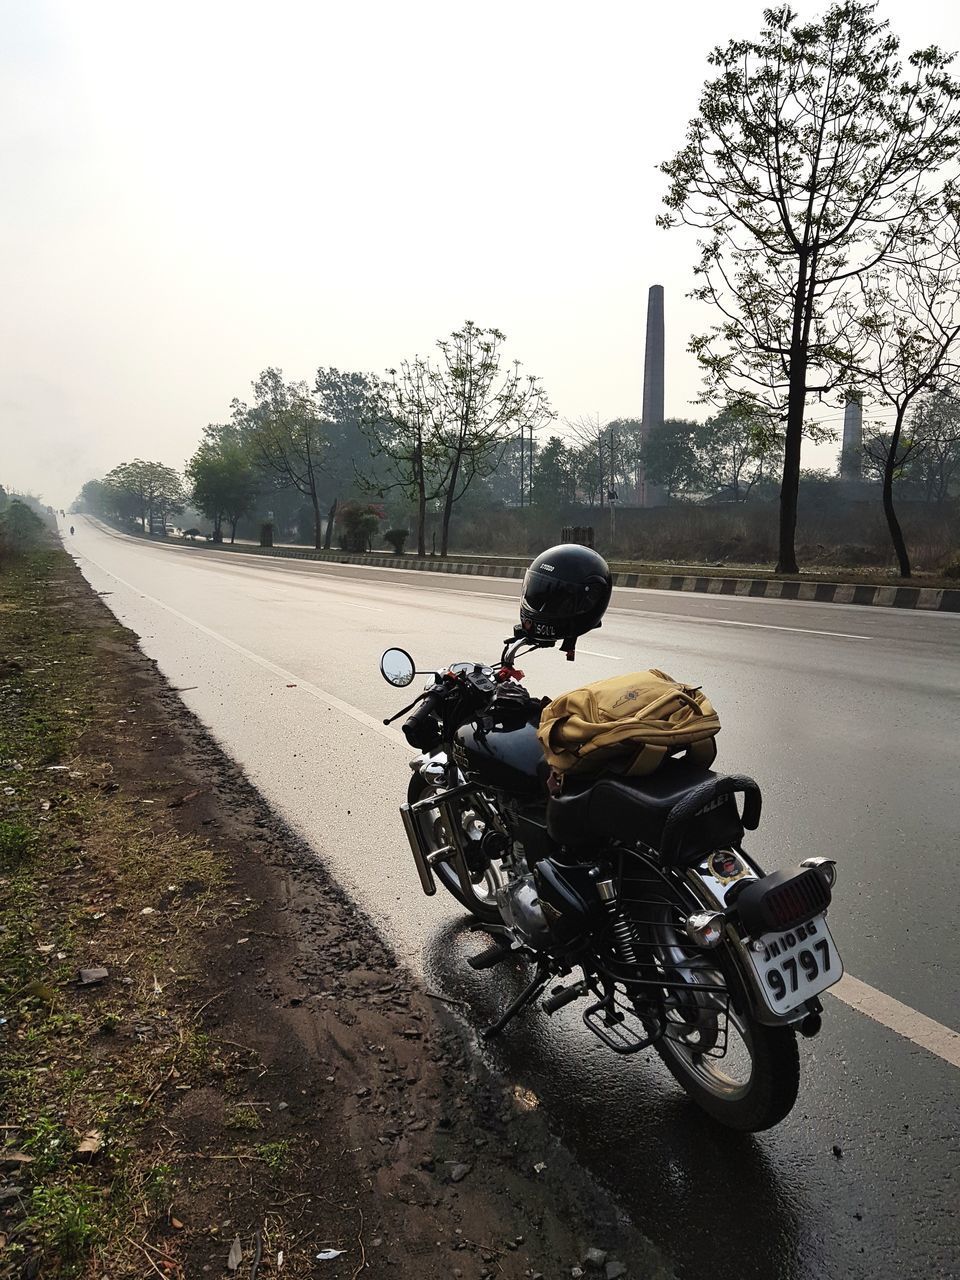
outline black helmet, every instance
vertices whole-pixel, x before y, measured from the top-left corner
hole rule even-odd
[[[531,564],[524,576],[520,611],[521,630],[532,639],[546,641],[571,640],[598,626],[610,600],[612,581],[609,569],[604,559],[591,548],[567,542],[544,551]]]

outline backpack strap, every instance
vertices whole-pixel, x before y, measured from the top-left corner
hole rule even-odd
[[[624,772],[624,776],[640,777],[655,771],[669,753],[669,748],[645,743],[639,750],[630,765]],[[689,744],[683,753],[684,758],[690,762],[708,768],[716,761],[717,747],[714,737],[695,743]]]
[[[624,772],[625,776],[644,776],[654,771],[668,754],[668,748],[651,744],[644,744],[640,748],[629,767]]]

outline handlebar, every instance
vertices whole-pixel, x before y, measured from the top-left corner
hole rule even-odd
[[[414,748],[422,750],[435,744],[439,737],[439,727],[436,723],[435,717],[442,705],[446,691],[439,687],[426,691],[419,706],[400,727],[408,743]]]

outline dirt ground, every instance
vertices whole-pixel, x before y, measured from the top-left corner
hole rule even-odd
[[[27,966],[0,985],[0,1045],[7,1052],[0,1178],[0,1277],[268,1277],[526,1277],[666,1275],[655,1255],[575,1166],[510,1081],[491,1078],[471,1052],[465,1030],[403,970],[371,925],[211,740],[60,551],[23,584],[0,581],[0,676],[7,724],[48,724],[51,704],[77,715],[77,731],[28,763],[0,750],[1,818],[26,833],[35,809],[41,843],[23,835],[21,861],[0,862],[0,922]],[[82,985],[79,969],[104,966],[108,977]]]

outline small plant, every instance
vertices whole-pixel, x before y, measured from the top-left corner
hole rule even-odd
[[[391,546],[397,556],[404,555],[405,543],[409,535],[408,530],[404,529],[392,529],[385,532],[384,537],[385,541]]]
[[[284,1139],[269,1143],[260,1144],[257,1148],[257,1152],[261,1160],[274,1172],[280,1172],[287,1166],[291,1154],[289,1141]]]
[[[158,1162],[153,1166],[144,1182],[143,1190],[148,1199],[158,1208],[162,1208],[171,1202],[175,1189],[174,1171],[170,1165],[164,1162]]]
[[[260,1121],[255,1108],[246,1103],[241,1103],[231,1108],[226,1114],[226,1124],[228,1128],[247,1131],[258,1130],[261,1126]]]
[[[69,1263],[79,1261],[84,1251],[97,1242],[103,1231],[103,1201],[101,1192],[94,1186],[84,1181],[54,1186],[36,1186],[31,1193],[27,1226],[47,1244],[59,1252],[62,1262]]]
[[[960,553],[957,553],[949,560],[944,563],[940,571],[942,577],[953,581],[960,580]]]
[[[41,1113],[36,1119],[29,1133],[22,1141],[23,1150],[32,1157],[31,1173],[35,1177],[41,1177],[54,1169],[68,1157],[72,1149],[67,1133],[60,1124],[47,1114]]]
[[[8,821],[0,821],[0,868],[11,870],[28,857],[36,841],[36,834],[21,823]]]

